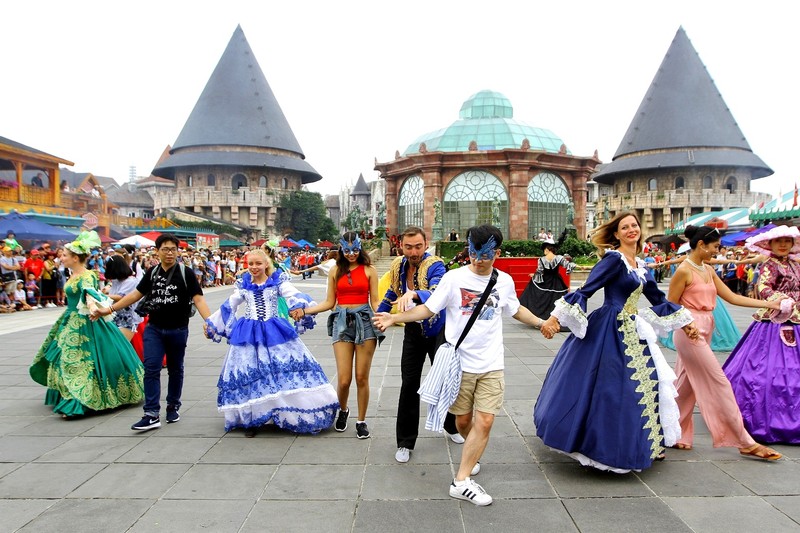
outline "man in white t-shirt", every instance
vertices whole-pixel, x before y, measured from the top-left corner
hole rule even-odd
[[[448,410],[456,416],[456,426],[465,439],[459,470],[450,487],[450,496],[482,506],[492,504],[492,499],[483,488],[469,478],[480,471],[479,460],[485,449],[495,417],[502,409],[504,384],[504,353],[501,315],[510,316],[533,327],[541,327],[542,320],[520,305],[516,295],[514,282],[508,274],[498,271],[497,281],[473,325],[458,350],[462,374],[458,397]],[[470,265],[446,272],[426,302],[399,314],[378,313],[373,320],[382,331],[396,322],[411,322],[426,319],[443,310],[446,314],[445,329],[445,340],[452,345],[456,344],[490,279],[495,259],[499,257],[503,236],[499,229],[489,224],[470,228],[467,233],[470,261]]]

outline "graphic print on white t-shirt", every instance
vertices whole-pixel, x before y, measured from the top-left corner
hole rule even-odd
[[[461,301],[460,310],[462,315],[467,316],[472,315],[486,287],[478,290],[460,287]],[[494,316],[499,300],[499,294],[496,288],[493,287],[477,319],[478,320],[491,320]]]

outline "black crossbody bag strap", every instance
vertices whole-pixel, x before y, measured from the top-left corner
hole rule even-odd
[[[467,323],[454,349],[457,350],[476,320],[490,293],[497,280],[498,274],[497,269],[493,269],[491,276],[486,288],[483,293]]]

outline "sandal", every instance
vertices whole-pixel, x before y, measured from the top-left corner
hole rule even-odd
[[[775,461],[781,458],[783,455],[765,445],[757,444],[748,449],[740,449],[739,453],[744,456],[771,461]]]
[[[682,450],[692,450],[692,445],[681,443],[677,443],[672,446],[672,448]]]

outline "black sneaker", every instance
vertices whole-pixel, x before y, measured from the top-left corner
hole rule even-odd
[[[370,438],[370,433],[366,422],[356,422],[356,428],[357,438],[362,439]]]
[[[131,429],[135,431],[145,431],[158,428],[161,426],[160,419],[159,417],[152,417],[146,414],[140,421],[132,425]]]
[[[347,422],[349,414],[349,409],[345,410],[339,409],[336,420],[334,425],[334,429],[338,432],[344,432],[347,428]]]
[[[167,409],[166,415],[166,419],[167,423],[175,423],[179,421],[180,419],[180,415],[178,409]]]

